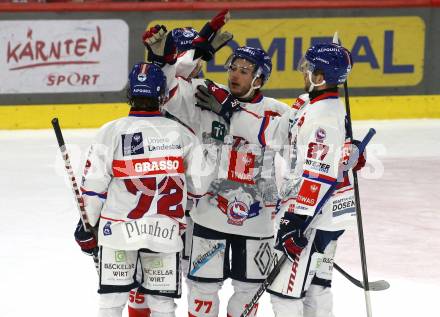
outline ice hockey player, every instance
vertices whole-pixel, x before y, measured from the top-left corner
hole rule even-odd
[[[197,195],[206,192],[208,181],[204,184],[204,174],[212,160],[204,154],[197,139],[189,130],[175,121],[162,116],[160,110],[164,95],[166,80],[160,68],[153,64],[139,63],[134,66],[129,76],[128,97],[130,108],[129,116],[108,123],[99,129],[96,139],[90,148],[82,181],[83,199],[90,224],[98,227],[99,265],[99,317],[121,317],[131,289],[136,286],[136,269],[142,270],[144,279],[138,290],[144,294],[152,317],[175,317],[174,297],[180,297],[180,252],[183,246],[179,228],[184,222],[184,213],[187,195]],[[76,235],[86,239],[84,232],[78,232]],[[93,237],[89,237],[88,245],[92,244]],[[141,265],[137,267],[138,257]]]
[[[290,133],[293,154],[290,159],[291,173],[284,184],[282,195],[283,199],[281,212],[285,212],[277,234],[276,249],[283,251],[289,258],[278,276],[269,288],[274,312],[277,317],[287,316],[332,317],[332,301],[330,289],[333,259],[336,249],[336,240],[343,232],[344,224],[347,219],[354,219],[354,201],[353,188],[349,183],[348,178],[343,178],[344,148],[346,140],[345,117],[345,109],[339,98],[337,85],[344,83],[352,67],[351,53],[341,46],[334,44],[319,44],[308,49],[300,66],[304,76],[305,88],[309,95],[309,101],[296,113]],[[305,228],[304,222],[321,209],[321,213],[313,224],[313,228]],[[334,190],[333,194],[326,196]]]
[[[355,219],[355,209],[353,187],[347,172],[350,167],[347,163],[351,149],[350,145],[346,143],[345,109],[339,98],[338,85],[343,84],[352,68],[351,54],[348,50],[336,44],[318,44],[308,49],[299,67],[304,77],[305,89],[308,95],[303,95],[298,99],[297,110],[278,118],[260,118],[261,124],[253,129],[234,129],[235,134],[269,145],[282,144],[287,138],[290,142],[290,171],[282,187],[281,196],[282,200],[281,209],[283,215],[277,235],[276,248],[286,254],[290,260],[283,267],[280,273],[269,288],[275,316],[280,317],[333,317],[332,311],[331,276],[337,240],[342,233],[347,224]],[[233,115],[237,122],[245,122],[250,114],[238,112]],[[305,227],[305,223],[321,210],[311,228]],[[361,168],[365,162],[363,158],[358,160],[355,169]]]
[[[193,78],[197,78],[201,71],[203,60],[199,58],[194,61],[194,49],[192,49],[192,41],[198,36],[198,32],[191,27],[186,27],[182,28],[177,28],[172,31],[172,36],[176,46],[177,54],[177,58],[175,66],[176,70],[176,85],[172,89],[171,95],[176,90],[179,82],[184,81],[190,82]],[[183,236],[184,240],[184,248],[182,256],[182,269],[186,278],[186,273],[188,270],[188,264],[191,248],[191,244],[193,225],[192,219],[189,215],[189,213],[192,208],[194,203],[193,199],[188,198],[187,207],[185,212],[186,218],[186,229]],[[165,103],[164,108],[164,112],[165,116],[175,119],[184,124],[184,123],[170,113],[166,111],[167,108]],[[191,127],[186,126],[191,130]]]
[[[193,61],[194,51],[192,48],[192,41],[199,33],[191,27],[184,27],[172,30],[171,34],[176,47],[177,61],[176,68],[178,76],[178,80],[184,80],[188,81],[192,78],[197,77],[201,70],[202,60]],[[193,205],[193,199],[188,197],[185,212],[185,218],[186,228],[182,236],[184,243],[182,254],[181,268],[185,275],[188,270],[188,264],[192,233],[193,224],[192,220],[189,216],[189,212]],[[129,294],[128,311],[128,317],[149,317],[149,312],[148,304],[145,299],[145,295],[136,288],[131,290]],[[165,111],[162,112],[165,116],[175,120],[177,119]],[[142,279],[142,272],[137,271],[138,279]]]
[[[239,105],[247,111],[257,117],[265,115],[273,116],[280,115],[288,110],[288,106],[271,98],[265,97],[260,90],[269,78],[272,67],[270,57],[261,49],[249,47],[240,47],[235,50],[226,63],[228,74],[228,88],[220,86],[210,81],[194,80],[190,82],[179,82],[175,92],[167,103],[166,110],[193,129],[195,133],[204,143],[222,148],[218,163],[219,177],[212,184],[208,195],[203,196],[199,201],[196,209],[191,212],[194,224],[191,258],[188,277],[193,281],[189,297],[189,316],[219,316],[219,300],[218,293],[224,280],[231,277],[234,288],[234,293],[229,301],[227,310],[230,317],[238,317],[260,284],[270,271],[273,240],[273,215],[277,197],[266,193],[261,193],[260,189],[274,192],[274,176],[273,154],[268,153],[269,149],[256,145],[249,144],[246,139],[238,138],[228,132],[235,122],[229,120],[231,110]],[[193,42],[196,59],[198,55],[207,60],[214,54],[222,41],[217,39],[228,38],[219,30],[226,23],[228,12],[222,12],[205,25]],[[152,61],[158,59],[160,63],[167,55],[169,39],[163,27],[150,30],[150,34],[144,38]],[[175,79],[175,69],[172,63],[165,63],[164,70],[169,82]],[[257,183],[260,178],[267,178],[267,185],[258,187]],[[218,110],[218,114],[201,108],[213,110]],[[261,197],[271,197],[265,202]],[[220,111],[226,108],[230,110]]]

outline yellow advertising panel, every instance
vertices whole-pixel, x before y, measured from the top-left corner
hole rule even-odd
[[[358,17],[281,19],[232,19],[223,29],[234,33],[234,39],[216,55],[215,59],[209,62],[203,69],[205,76],[215,81],[222,83],[226,82],[223,65],[227,58],[232,52],[234,48],[245,45],[263,48],[272,58],[273,72],[265,89],[280,89],[303,88],[303,78],[296,70],[297,64],[305,50],[312,44],[324,41],[331,41],[334,32],[338,31],[344,45],[352,52],[354,63],[353,70],[349,78],[351,87],[383,87],[414,86],[420,83],[423,77],[423,71],[425,47],[425,23],[420,17],[410,16],[408,17]],[[165,24],[169,30],[177,27],[192,26],[199,31],[207,20],[156,20],[150,22],[149,27],[159,24]]]
[[[47,129],[51,128],[51,118],[58,117],[62,123],[63,128],[94,128],[99,127],[109,121],[126,116],[129,110],[127,103],[113,103],[111,104],[97,104],[39,105],[0,106],[0,118],[8,118],[8,120],[0,120],[0,129]],[[427,118],[440,118],[440,95],[417,95],[415,96],[385,96],[363,97],[350,97],[352,117],[355,120],[390,119]],[[281,99],[279,100],[290,105],[294,103],[294,99]]]

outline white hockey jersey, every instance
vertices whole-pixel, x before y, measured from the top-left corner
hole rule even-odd
[[[334,231],[343,229],[355,219],[355,207],[353,185],[343,164],[348,161],[350,145],[346,141],[345,119],[346,113],[336,90],[332,90],[321,93],[316,92],[310,101],[307,95],[300,96],[291,111],[280,117],[270,118],[261,118],[258,126],[251,129],[235,129],[234,134],[274,147],[284,146],[288,142],[290,149],[284,157],[290,166],[285,176],[280,192],[282,213],[289,211],[304,215],[311,216],[317,211],[322,211],[312,226],[321,230]],[[239,112],[234,114],[235,121],[239,123],[235,127],[240,127],[251,117],[245,112]]]
[[[272,236],[274,229],[273,222],[276,204],[278,197],[275,181],[275,169],[274,162],[275,152],[256,143],[251,143],[245,138],[239,137],[230,132],[236,123],[233,116],[230,125],[220,116],[210,111],[202,110],[196,106],[195,92],[198,85],[204,85],[204,80],[196,79],[189,81],[174,77],[175,73],[171,70],[163,69],[169,81],[174,83],[170,84],[170,98],[166,105],[165,110],[192,129],[202,143],[219,149],[217,178],[211,184],[208,193],[199,200],[197,207],[191,213],[194,223],[222,232],[246,236],[263,237]],[[257,94],[251,102],[241,104],[250,117],[245,126],[259,124],[254,118],[279,116],[290,109],[287,105],[274,99],[265,97],[261,94]]]
[[[184,223],[184,214],[187,196],[205,194],[209,183],[209,164],[212,160],[205,156],[197,139],[188,129],[176,122],[162,116],[159,112],[131,111],[129,116],[108,123],[100,128],[94,143],[90,147],[82,180],[82,193],[88,218],[93,227],[99,220],[98,244],[116,249],[131,250],[146,248],[159,252],[175,252],[181,250],[183,245],[179,233],[179,225]]]

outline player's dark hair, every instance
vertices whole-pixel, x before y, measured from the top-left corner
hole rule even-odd
[[[157,111],[160,109],[160,105],[159,98],[144,97],[136,96],[132,96],[131,97],[129,88],[127,88],[127,102],[130,106],[132,111]]]

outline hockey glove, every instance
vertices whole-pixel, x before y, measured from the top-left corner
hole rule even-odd
[[[75,231],[74,236],[76,241],[84,254],[91,256],[97,255],[98,251],[97,241],[93,233],[89,231],[89,232],[85,230],[83,223],[80,218]]]
[[[169,33],[164,25],[157,25],[144,32],[143,37],[142,35],[143,42],[148,52],[148,61],[162,67],[166,64],[175,64],[177,57],[177,52],[176,45],[170,31]]]
[[[240,109],[240,104],[238,100],[234,97],[226,90],[218,86],[210,80],[205,80],[206,87],[200,84],[197,88],[196,97],[197,101],[196,106],[206,110],[209,110],[218,114],[223,117],[225,121],[229,122],[233,112]]]
[[[361,153],[360,153],[356,163],[353,168],[353,171],[358,171],[365,167],[366,161],[366,153],[365,151]],[[362,141],[357,140],[353,140],[352,143],[352,144],[358,148],[361,142]]]
[[[307,246],[308,240],[303,234],[301,227],[304,222],[303,218],[290,212],[286,212],[280,222],[280,227],[278,231],[275,245],[275,249],[283,251],[292,262],[301,254],[302,250]]]
[[[197,37],[193,40],[192,45],[195,50],[193,59],[202,58],[202,60],[207,61],[211,60],[216,52],[226,45],[233,37],[232,33],[226,32],[221,32],[220,30],[226,23],[230,18],[230,13],[226,8],[212,18],[210,22],[206,23],[199,33]]]

